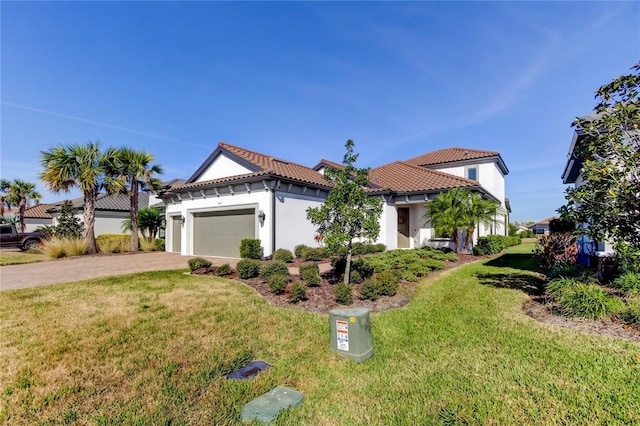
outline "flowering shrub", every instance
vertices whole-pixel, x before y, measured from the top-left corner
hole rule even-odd
[[[538,244],[534,252],[536,257],[544,268],[551,270],[562,265],[575,263],[578,252],[578,245],[574,237],[568,232],[558,232],[545,236],[541,236],[538,241]]]

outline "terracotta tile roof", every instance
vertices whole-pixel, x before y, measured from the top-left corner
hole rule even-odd
[[[374,191],[389,190],[399,192],[412,192],[431,191],[447,189],[458,187],[477,187],[480,185],[475,181],[455,176],[445,173],[420,167],[406,162],[396,161],[370,170],[369,175],[369,181],[380,188],[371,188],[370,191]]]
[[[46,211],[55,207],[59,204],[51,204],[43,203],[29,207],[25,211],[25,218],[32,218],[51,219],[52,215]]]
[[[325,159],[321,159],[319,163],[315,166],[314,165],[313,170],[318,170],[323,167],[329,166],[339,170],[343,169],[345,166],[341,164]]]
[[[212,184],[229,182],[267,175],[274,175],[282,178],[286,178],[301,182],[319,185],[325,187],[330,187],[330,183],[324,179],[322,175],[316,171],[308,167],[236,146],[224,142],[220,142],[217,148],[231,154],[250,164],[256,169],[254,172],[233,176],[225,177],[207,181],[187,183],[183,185],[176,185],[170,189],[175,190],[195,187],[199,187]]]
[[[433,165],[460,161],[473,159],[477,159],[491,157],[496,157],[500,155],[498,152],[461,148],[446,148],[423,154],[405,161],[407,163],[419,166]]]

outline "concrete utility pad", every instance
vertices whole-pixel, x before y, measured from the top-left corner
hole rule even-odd
[[[291,407],[295,407],[299,405],[303,399],[303,393],[293,389],[281,386],[278,386],[267,393],[249,402],[243,406],[241,420],[245,423],[255,420],[263,422],[270,422],[276,419],[280,411]]]

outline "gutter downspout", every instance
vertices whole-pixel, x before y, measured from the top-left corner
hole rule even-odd
[[[276,205],[276,196],[275,189],[271,189],[272,196],[271,199],[271,205],[272,227],[271,239],[272,249],[272,256],[276,249],[276,211],[275,213]]]

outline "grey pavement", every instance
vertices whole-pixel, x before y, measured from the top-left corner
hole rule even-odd
[[[179,254],[166,252],[140,252],[135,253],[112,255],[90,255],[42,262],[23,265],[10,265],[0,267],[0,291],[11,290],[36,287],[103,277],[150,271],[184,269],[188,269],[188,260],[195,256],[183,256]],[[224,263],[229,263],[233,267],[237,263],[237,259],[209,258],[214,266],[219,266]]]

